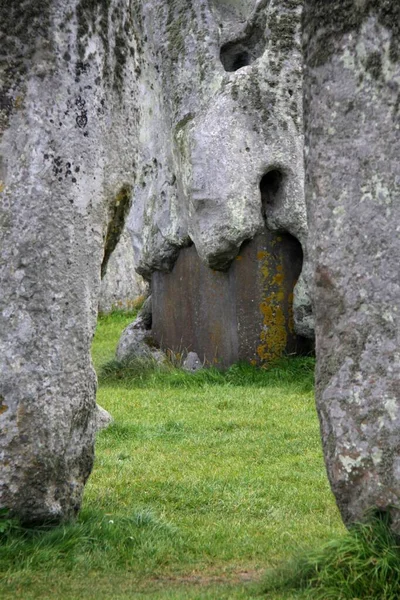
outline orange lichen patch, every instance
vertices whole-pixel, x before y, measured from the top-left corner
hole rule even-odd
[[[257,256],[257,260],[262,260],[268,257],[268,253],[265,251],[258,251]]]
[[[285,300],[284,277],[283,264],[276,262],[270,254],[266,252],[258,252],[258,259],[262,261],[260,267],[263,283],[264,296],[259,308],[263,317],[263,325],[260,335],[260,343],[257,349],[257,354],[261,362],[265,364],[275,360],[283,354],[286,348],[288,335],[287,333],[288,325],[283,306]]]
[[[243,257],[240,255],[239,254],[236,258],[237,261],[239,261],[243,260]]]
[[[0,398],[0,415],[7,411],[8,410],[8,406],[5,404],[4,403],[4,399],[1,395]]]
[[[15,109],[21,109],[23,105],[23,98],[22,96],[18,96],[15,98],[14,105]]]
[[[272,284],[277,286],[280,287],[283,285],[284,277],[282,272],[278,272],[273,278],[272,280]]]

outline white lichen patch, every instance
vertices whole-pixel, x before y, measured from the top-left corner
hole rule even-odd
[[[385,409],[387,412],[391,420],[394,421],[398,419],[399,415],[399,409],[397,400],[394,398],[389,398],[385,400],[384,405]]]

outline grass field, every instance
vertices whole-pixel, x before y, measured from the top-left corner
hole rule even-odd
[[[117,371],[101,377],[97,401],[113,415],[115,423],[98,436],[95,467],[86,489],[82,512],[76,524],[43,531],[24,531],[12,522],[3,534],[0,549],[0,598],[83,599],[95,598],[224,599],[267,598],[277,600],[302,597],[298,595],[261,594],[264,570],[300,552],[302,547],[315,547],[344,530],[328,485],[323,463],[313,396],[311,359],[295,359],[266,372],[239,365],[223,375],[213,371],[190,375],[174,370],[163,372],[154,370],[132,379]],[[132,317],[114,315],[100,320],[93,346],[93,358],[97,370],[112,359],[119,334]]]

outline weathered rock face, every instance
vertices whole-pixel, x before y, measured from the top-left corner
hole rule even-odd
[[[0,56],[0,220],[1,224],[0,293],[0,507],[7,507],[27,522],[56,521],[70,517],[79,509],[83,487],[92,467],[95,429],[95,376],[90,357],[90,349],[95,323],[106,232],[111,232],[110,224],[120,213],[116,206],[129,206],[134,167],[137,114],[135,99],[136,46],[140,39],[134,6],[118,0],[96,3],[87,0],[44,0],[3,3],[0,12],[1,43]]]
[[[400,505],[400,461],[399,446],[400,424],[400,165],[400,39],[399,35],[400,5],[396,2],[353,2],[305,0],[305,29],[306,191],[310,219],[311,253],[313,263],[317,356],[317,400],[328,475],[341,512],[347,523],[361,518],[369,507],[392,511],[395,528],[400,531],[399,511],[390,505]]]
[[[202,259],[213,269],[226,269],[245,241],[258,235],[265,225],[292,234],[304,245],[306,237],[306,216],[303,196],[301,66],[299,35],[301,1],[176,0],[162,2],[70,0],[21,1],[4,4],[0,10],[2,39],[0,59],[0,192],[1,196],[0,401],[0,506],[9,507],[25,521],[38,522],[68,518],[78,511],[84,484],[92,465],[95,428],[95,375],[89,358],[100,287],[100,278],[118,245],[134,197],[129,223],[140,272],[149,279],[153,271],[170,269],[181,248],[193,241]],[[308,328],[307,298],[304,288],[300,297],[295,291],[294,312],[298,327]]]
[[[101,285],[99,304],[99,311],[103,313],[107,313],[115,309],[129,310],[134,308],[136,299],[148,293],[148,285],[140,275],[135,270],[136,267],[130,237],[125,227],[118,242],[109,259]]]
[[[238,253],[243,242],[252,239],[263,230],[265,220],[271,229],[290,233],[302,243],[307,265],[306,235],[307,225],[303,186],[302,71],[300,35],[301,0],[260,1],[207,0],[176,0],[162,3],[144,3],[142,9],[143,26],[146,33],[143,44],[147,60],[140,73],[140,101],[141,120],[138,147],[137,178],[134,189],[135,202],[130,213],[129,224],[139,272],[149,279],[154,271],[170,271],[181,248],[193,242],[201,259],[212,269],[225,271]],[[295,323],[300,335],[313,336],[310,303],[303,275],[295,291],[294,306]]]

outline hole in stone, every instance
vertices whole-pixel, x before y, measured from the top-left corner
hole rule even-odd
[[[225,42],[220,49],[220,60],[226,72],[233,72],[251,64],[264,53],[267,40],[265,2],[261,2],[257,2],[257,6],[253,12],[245,22],[241,31],[235,38]],[[236,5],[241,3],[239,3],[235,0]]]
[[[250,65],[253,61],[252,57],[249,51],[240,44],[230,42],[222,46],[220,53],[220,59],[224,67],[227,72],[233,72],[238,70],[243,67]]]
[[[277,169],[273,169],[266,173],[262,178],[260,183],[260,187],[262,204],[262,210],[264,218],[265,218],[268,208],[274,206],[279,198],[281,193],[283,181],[284,177],[281,171]]]

